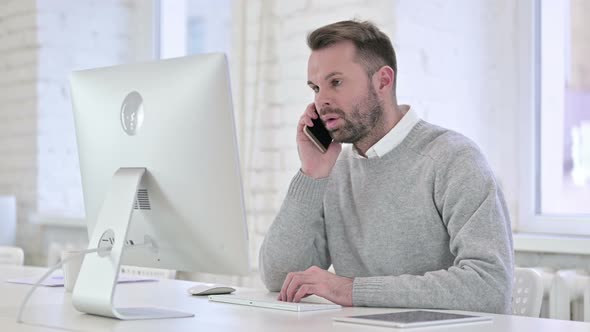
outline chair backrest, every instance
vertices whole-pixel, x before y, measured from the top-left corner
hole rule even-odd
[[[24,261],[24,253],[22,249],[18,247],[6,246],[0,246],[0,264],[11,265],[23,265]]]
[[[528,268],[515,268],[514,275],[514,286],[512,296],[512,311],[514,315],[534,317],[539,317],[544,292],[542,276],[535,270]]]

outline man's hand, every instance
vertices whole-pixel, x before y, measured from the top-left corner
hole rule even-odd
[[[302,298],[312,295],[316,295],[324,298],[337,304],[345,306],[352,306],[352,299],[353,279],[339,276],[315,266],[313,266],[302,272],[292,272],[287,275],[277,300],[289,302],[300,302]]]
[[[297,133],[297,142],[299,155],[301,162],[301,169],[304,174],[316,179],[328,177],[341,151],[341,144],[334,142],[331,143],[326,153],[322,153],[307,136],[304,132],[304,128],[306,125],[312,128],[313,124],[312,120],[318,117],[315,111],[315,104],[311,103],[307,107],[298,124]]]

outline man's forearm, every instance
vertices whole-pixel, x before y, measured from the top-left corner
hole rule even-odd
[[[326,181],[313,180],[299,172],[293,180],[281,209],[266,235],[260,251],[259,260],[259,266],[262,280],[270,291],[279,291],[288,272],[301,271],[314,265],[327,268],[330,264],[322,215],[322,196]]]
[[[495,271],[491,274],[466,267],[452,267],[448,270],[429,272],[422,276],[407,275],[395,276],[355,278],[353,286],[353,306],[421,308],[464,310],[505,314],[510,312],[510,292],[505,291],[510,288],[510,283],[505,280],[511,277],[511,272],[505,271]]]

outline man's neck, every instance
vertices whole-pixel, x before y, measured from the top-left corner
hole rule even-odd
[[[396,126],[403,117],[410,109],[409,105],[398,105],[395,102],[394,104],[384,109],[382,125],[375,127],[371,133],[364,139],[354,144],[354,146],[360,156],[366,157],[367,150],[377,143],[380,140],[390,131]]]

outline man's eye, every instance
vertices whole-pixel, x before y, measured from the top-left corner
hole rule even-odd
[[[320,92],[319,91],[319,87],[315,86],[311,88],[313,89],[312,90],[316,93]]]
[[[332,85],[334,86],[338,86],[342,84],[342,80],[332,80]]]

